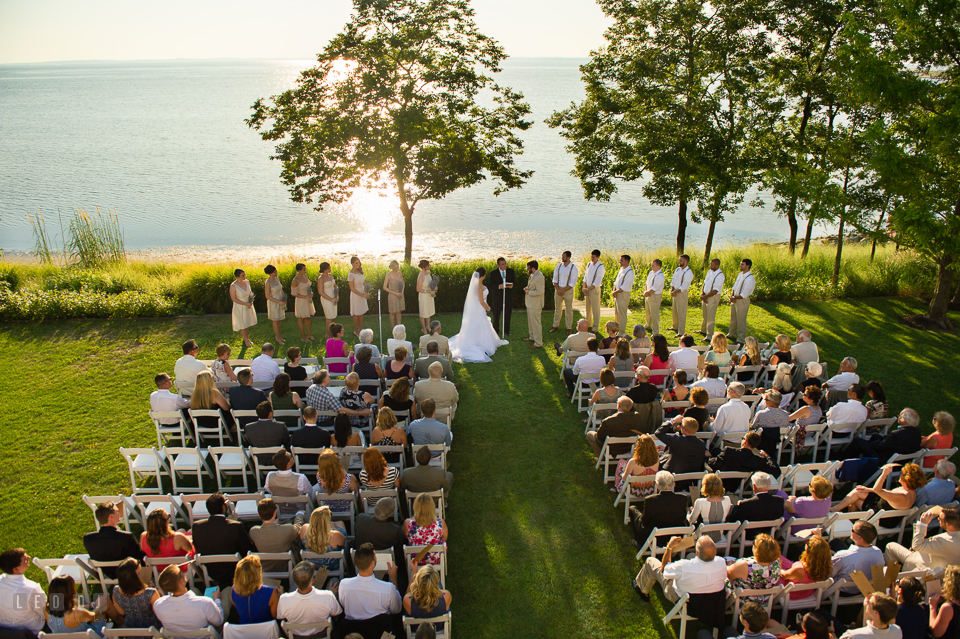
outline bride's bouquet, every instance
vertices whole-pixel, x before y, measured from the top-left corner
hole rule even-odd
[[[364,282],[363,286],[363,290],[364,294],[369,294],[371,289],[371,285],[367,282]]]
[[[332,290],[332,296],[334,300],[338,300],[339,296],[339,286],[334,281],[334,286]]]
[[[428,290],[434,293],[436,293],[440,279],[438,275],[432,275],[429,283]]]

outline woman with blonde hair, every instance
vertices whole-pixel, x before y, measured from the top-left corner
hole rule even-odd
[[[247,280],[244,269],[235,269],[235,281],[231,283],[229,290],[232,303],[232,327],[234,331],[240,331],[244,346],[252,348],[253,344],[249,337],[249,328],[257,324],[257,317],[253,302],[255,296],[252,290],[252,284]]]
[[[346,542],[346,529],[338,523],[335,527],[332,521],[332,509],[326,505],[322,505],[313,510],[310,516],[309,523],[301,527],[300,538],[306,550],[319,554],[338,551],[344,549]],[[339,560],[332,558],[328,559],[310,559],[315,566],[330,569],[338,568]]]
[[[268,265],[263,270],[268,276],[264,286],[265,297],[267,301],[267,314],[272,323],[276,341],[278,345],[282,345],[286,342],[282,337],[281,324],[285,317],[287,302],[287,296],[279,279],[276,267],[272,265]]]
[[[248,555],[240,560],[236,566],[231,596],[231,603],[237,611],[241,624],[254,624],[267,622],[276,618],[277,608],[280,593],[279,589],[263,585],[261,563],[259,557],[255,555]]]
[[[319,274],[317,283],[318,291],[325,321],[325,334],[329,334],[330,325],[336,320],[337,314],[337,304],[339,300],[336,283],[332,275],[331,265],[327,262],[322,262],[319,267]]]
[[[786,585],[791,582],[801,584],[808,584],[827,580],[833,575],[832,557],[833,553],[828,542],[819,536],[813,535],[806,540],[804,550],[797,562],[791,562],[785,557],[781,558],[780,584]],[[791,599],[802,599],[813,596],[814,591],[810,590],[790,594]]]
[[[393,411],[408,411],[410,420],[415,419],[417,415],[416,402],[410,397],[411,383],[409,377],[404,376],[396,379],[390,387],[388,391],[382,395],[378,403],[378,409],[390,408]]]
[[[960,633],[960,566],[951,565],[946,567],[943,578],[941,593],[939,595],[935,594],[930,597],[930,609],[929,624],[931,632],[934,638],[939,639],[943,637],[957,637]]]
[[[769,534],[761,533],[755,538],[753,546],[754,556],[737,561],[727,568],[727,577],[733,589],[767,589],[775,587],[779,583],[781,566],[781,550],[779,544]],[[741,601],[752,601],[763,604],[765,600],[764,595],[743,597]]]
[[[810,482],[808,489],[810,493],[810,497],[800,497],[792,496],[784,504],[785,511],[797,518],[802,519],[823,518],[828,516],[831,508],[831,497],[834,489],[833,484],[824,477],[817,475]],[[791,527],[791,534],[795,535],[800,531],[816,527],[812,525],[799,525]]]
[[[373,490],[398,488],[400,484],[400,473],[396,467],[388,466],[387,462],[380,450],[372,446],[366,449],[363,454],[363,469],[360,474],[360,484],[362,490]],[[367,498],[367,505],[371,508],[375,507],[380,498]]]
[[[162,508],[156,508],[147,516],[146,529],[141,535],[140,545],[146,556],[153,558],[178,557],[191,556],[195,551],[190,539],[183,533],[174,531],[170,525],[170,514]],[[187,563],[179,565],[182,571],[187,570]],[[168,564],[156,566],[161,572]]]
[[[652,495],[655,491],[654,477],[659,469],[659,453],[654,440],[649,434],[640,435],[635,445],[632,458],[619,460],[615,474],[615,486],[613,490],[618,493],[622,490],[624,483],[628,481],[628,477],[635,476],[648,476],[650,480],[632,484],[630,488],[632,497],[641,499]]]
[[[194,410],[220,410],[229,413],[230,405],[226,397],[216,388],[213,376],[210,371],[202,371],[197,374],[193,391],[190,400],[190,408]],[[217,429],[220,417],[215,416],[199,416],[194,418],[198,427],[205,429]]]
[[[614,372],[632,371],[635,364],[632,354],[631,355],[630,341],[624,337],[620,337],[616,340],[615,347],[615,351],[609,362],[609,366]]]
[[[367,291],[368,285],[365,281],[365,277],[361,261],[356,255],[350,258],[351,269],[348,274],[347,280],[350,291],[350,313],[352,317],[354,329],[354,335],[359,338],[359,334],[363,326],[363,316],[369,309],[367,300],[371,296]]]
[[[436,506],[432,497],[426,493],[421,493],[414,499],[413,516],[404,522],[402,529],[409,545],[441,545],[446,546],[448,531],[445,521],[437,516]],[[429,552],[420,563],[421,566],[428,564],[437,565],[441,562],[439,553]]]
[[[782,334],[778,334],[774,341],[774,346],[777,350],[771,356],[768,363],[769,367],[774,367],[781,363],[792,364],[792,354],[791,350],[792,344],[791,339],[786,335]]]
[[[430,262],[424,259],[419,262],[418,266],[421,270],[416,282],[416,289],[418,293],[419,309],[418,313],[422,331],[424,335],[430,334],[430,319],[435,313],[435,301],[436,291],[433,285],[433,279],[430,272]]]
[[[440,573],[431,565],[426,565],[416,569],[411,560],[411,573],[413,577],[410,582],[407,593],[403,600],[403,606],[407,615],[416,618],[432,618],[445,614],[449,611],[452,598],[450,592],[440,588]]]
[[[217,358],[211,365],[211,371],[214,377],[214,382],[226,382],[231,381],[236,382],[237,378],[228,361],[232,350],[230,346],[226,344],[221,344],[216,347]]]
[[[725,334],[721,332],[715,332],[711,340],[711,350],[707,352],[704,358],[704,363],[712,362],[722,369],[730,364],[732,356],[728,348],[728,341]]]
[[[757,338],[752,336],[747,336],[744,341],[744,345],[743,350],[735,366],[760,366],[762,363],[762,358]],[[754,373],[747,372],[745,373],[737,373],[737,381],[744,382],[752,382],[756,377]]]
[[[702,478],[700,491],[701,497],[694,501],[693,507],[688,516],[688,522],[697,527],[700,523],[707,524],[723,523],[732,506],[731,498],[726,495],[726,491],[722,481],[716,473],[708,473]],[[710,537],[716,542],[721,538],[721,533],[710,533]]]
[[[398,426],[398,421],[393,411],[388,407],[384,407],[379,410],[376,421],[375,427],[371,435],[371,444],[375,446],[401,446],[405,449],[407,445],[407,438],[403,429]],[[388,463],[395,463],[399,461],[400,452],[389,452],[384,455]]]
[[[881,469],[881,473],[873,487],[858,486],[833,508],[831,512],[839,512],[848,507],[851,511],[860,511],[868,508],[894,510],[907,510],[913,507],[917,496],[917,490],[927,484],[927,478],[920,466],[914,463],[908,463],[901,468],[901,474],[899,480],[899,487],[892,490],[887,490],[883,488],[890,473],[897,468],[900,464],[886,464]]]
[[[400,272],[400,263],[396,260],[391,260],[388,266],[389,270],[384,279],[382,289],[387,294],[388,308],[388,312],[391,324],[395,326],[401,324],[401,316],[405,308],[404,290],[405,286],[402,274]]]
[[[319,456],[317,462],[318,466],[317,483],[313,488],[315,495],[331,494],[329,495],[355,493],[360,489],[354,475],[349,475],[345,470],[337,454],[332,450],[327,448]],[[331,502],[330,509],[335,512],[349,512],[350,508],[349,503],[337,501]]]

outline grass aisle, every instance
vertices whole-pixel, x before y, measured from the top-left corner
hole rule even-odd
[[[512,344],[499,350],[491,364],[460,367],[461,408],[457,416],[451,466],[456,477],[447,519],[451,533],[449,586],[458,635],[471,638],[518,637],[597,638],[661,636],[662,602],[642,606],[628,583],[638,569],[621,510],[612,508],[613,496],[595,472],[580,417],[564,397],[558,359],[548,350],[527,350],[524,314],[515,314]],[[0,399],[0,484],[5,506],[0,512],[0,548],[22,546],[38,558],[82,551],[81,535],[92,528],[92,516],[79,497],[83,494],[129,493],[129,478],[118,447],[156,445],[153,430],[146,414],[154,373],[172,370],[183,340],[195,337],[202,346],[201,358],[211,358],[218,342],[237,343],[226,316],[190,318],[126,320],[88,320],[0,325]],[[859,359],[862,379],[884,381],[893,411],[911,405],[920,412],[926,433],[933,413],[943,409],[960,415],[960,378],[944,368],[949,354],[960,352],[960,337],[907,330],[895,322],[898,315],[923,311],[921,303],[906,299],[857,301],[761,303],[750,309],[751,333],[769,341],[780,331],[792,336],[801,327],[810,328],[833,374],[841,357],[851,354]],[[252,334],[256,342],[273,338],[264,320]],[[443,316],[445,335],[458,330],[459,317]],[[285,321],[288,344],[299,344],[293,319]],[[415,316],[404,319],[411,337],[419,333]],[[699,311],[691,308],[688,329],[699,326]],[[725,306],[718,316],[724,328],[729,312]],[[45,584],[42,574],[33,569],[29,576]]]

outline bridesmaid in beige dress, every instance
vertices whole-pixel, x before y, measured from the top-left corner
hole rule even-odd
[[[322,262],[319,267],[320,273],[318,280],[318,291],[325,320],[325,336],[329,337],[331,324],[337,319],[337,305],[339,298],[336,284],[331,272],[331,265],[327,262]]]
[[[245,272],[241,269],[235,269],[235,282],[231,283],[229,291],[233,303],[232,316],[232,330],[241,332],[244,346],[249,347],[254,345],[249,337],[249,327],[257,324],[257,318],[253,303],[254,296],[251,285],[246,279]]]
[[[276,267],[272,265],[268,265],[264,270],[268,277],[265,283],[265,295],[267,302],[267,310],[268,318],[272,321],[273,329],[277,343],[281,345],[285,343],[281,334],[281,323],[285,317],[286,304],[287,300],[286,294],[283,290],[282,284],[279,280]]]
[[[368,305],[367,300],[370,296],[366,291],[365,278],[360,259],[354,255],[350,261],[352,268],[348,275],[348,283],[350,290],[350,312],[352,317],[354,329],[354,335],[359,338],[359,334],[363,327],[363,316],[368,310]]]
[[[291,283],[291,293],[295,298],[295,314],[302,341],[314,341],[311,331],[311,318],[315,313],[311,285],[311,281],[306,272],[306,266],[299,262],[296,266],[296,274]]]
[[[394,326],[401,324],[401,314],[405,310],[404,289],[404,284],[402,275],[399,270],[399,264],[395,259],[389,263],[390,270],[387,274],[384,280],[383,289],[388,295],[388,309],[391,325]]]
[[[435,299],[436,291],[431,289],[431,283],[430,262],[426,260],[421,260],[418,265],[421,270],[417,280],[416,286],[418,294],[419,306],[419,316],[423,334],[426,335],[430,333],[429,327],[430,323],[430,319],[435,313]]]

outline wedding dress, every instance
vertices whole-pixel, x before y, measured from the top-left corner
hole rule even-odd
[[[481,285],[479,273],[474,272],[470,283],[465,302],[460,332],[449,339],[449,346],[453,360],[457,362],[486,363],[491,361],[491,357],[500,345],[507,345],[509,342],[500,338],[478,297],[478,290]],[[483,293],[484,301],[486,301],[488,290],[484,288]]]

